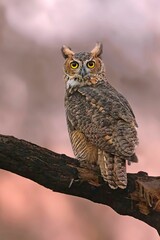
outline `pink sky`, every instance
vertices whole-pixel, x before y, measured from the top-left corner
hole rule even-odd
[[[140,142],[137,151],[139,158],[139,163],[128,166],[128,172],[146,171],[151,175],[160,175],[160,151],[159,147],[160,137],[160,110],[159,106],[160,98],[159,90],[160,86],[160,64],[159,60],[160,50],[160,16],[159,12],[160,4],[159,0],[151,0],[147,2],[143,0],[96,1],[84,0],[78,2],[71,0],[67,1],[61,0],[32,0],[28,1],[20,0],[0,0],[0,35],[1,39],[0,46],[0,116],[1,133],[11,135],[28,140],[55,151],[73,156],[67,131],[63,101],[64,97],[63,66],[63,60],[60,49],[63,44],[69,45],[76,51],[91,50],[97,40],[103,42],[104,48],[103,58],[105,63],[109,81],[121,92],[126,96],[133,108],[139,124],[138,130]],[[28,180],[1,170],[0,192],[0,204],[1,208],[0,223],[0,238],[10,240],[18,239],[59,240],[97,240],[102,239],[117,240],[143,240],[160,239],[154,229],[133,218],[120,216],[108,207],[96,204],[89,201],[52,192]]]

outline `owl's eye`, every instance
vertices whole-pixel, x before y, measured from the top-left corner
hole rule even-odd
[[[79,67],[79,63],[75,61],[72,61],[70,64],[71,68],[73,69],[77,69]]]
[[[95,67],[95,62],[94,61],[90,61],[88,62],[87,63],[87,67],[91,69]]]

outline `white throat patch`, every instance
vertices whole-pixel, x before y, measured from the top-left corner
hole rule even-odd
[[[75,78],[71,78],[73,79],[68,79],[66,85],[66,87],[67,89],[76,87],[76,86],[80,85],[80,81],[79,83],[78,78],[76,81]]]

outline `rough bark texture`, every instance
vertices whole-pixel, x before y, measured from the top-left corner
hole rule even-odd
[[[116,212],[122,215],[128,215],[141,220],[153,227],[160,233],[160,177],[151,177],[146,174],[148,173],[141,172],[134,174],[128,174],[128,187],[124,190],[111,190],[103,181],[97,168],[98,167],[90,167],[84,164],[80,166],[80,162],[63,154],[58,154],[49,150],[23,140],[20,140],[11,136],[0,135],[0,168],[17,174],[32,180],[54,191],[63,193],[88,199],[94,202],[107,205],[114,209]]]

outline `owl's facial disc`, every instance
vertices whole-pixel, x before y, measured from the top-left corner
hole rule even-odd
[[[68,64],[69,68],[69,74],[66,83],[66,87],[67,89],[72,88],[88,85],[95,83],[95,75],[98,73],[96,72],[100,69],[97,69],[97,60],[95,60],[92,58],[85,59],[84,61],[80,60],[76,58],[72,58],[72,60],[70,60]]]
[[[65,84],[67,89],[71,89],[75,88],[76,89],[82,86],[96,84],[99,80],[104,78],[104,74],[103,72],[104,68],[103,64],[101,60],[102,48],[102,44],[98,43],[97,43],[93,50],[90,52],[81,52],[75,53],[69,48],[65,46],[62,47],[62,53],[65,59],[64,69],[65,75]]]
[[[69,63],[69,71],[70,75],[72,75],[71,79],[72,78],[74,77],[75,81],[79,80],[81,83],[88,75],[89,77],[90,71],[90,69],[95,67],[94,66],[95,62],[93,61],[80,61],[79,59],[73,58]]]

